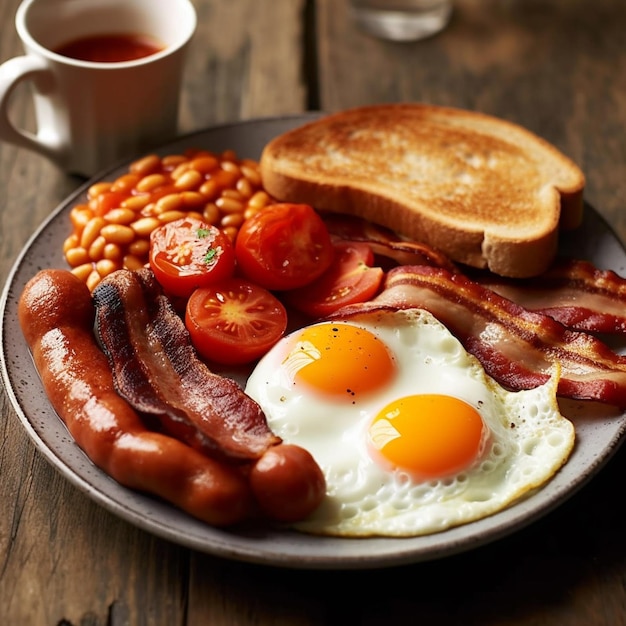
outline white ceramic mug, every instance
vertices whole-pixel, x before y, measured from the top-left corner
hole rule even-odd
[[[190,0],[25,0],[18,9],[15,24],[26,54],[9,60],[0,66],[0,139],[37,152],[51,159],[67,172],[90,176],[122,159],[139,153],[174,137],[177,133],[179,100],[186,48],[196,28],[196,13]],[[79,60],[54,52],[62,45],[79,38],[111,34],[146,35],[163,44],[159,52],[135,60],[105,63]],[[8,115],[12,91],[23,81],[29,81],[33,88],[37,131],[33,133],[15,126]]]

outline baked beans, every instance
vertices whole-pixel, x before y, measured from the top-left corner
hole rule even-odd
[[[243,221],[274,201],[263,189],[257,161],[239,158],[232,150],[217,154],[205,150],[191,149],[184,153],[160,157],[151,153],[130,164],[128,171],[113,181],[96,183],[88,189],[86,203],[74,206],[70,212],[72,232],[64,242],[63,250],[65,258],[74,273],[93,290],[103,277],[120,268],[137,269],[148,264],[150,234],[161,225],[185,216],[195,216],[223,230],[233,242]]]

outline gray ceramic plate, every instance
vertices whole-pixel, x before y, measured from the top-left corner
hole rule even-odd
[[[219,530],[205,525],[164,503],[122,487],[94,466],[76,445],[47,400],[21,334],[16,315],[18,298],[26,282],[41,268],[66,267],[60,250],[69,230],[69,209],[83,199],[87,188],[95,179],[79,189],[60,205],[32,236],[14,265],[2,295],[0,326],[2,345],[2,372],[7,391],[20,420],[37,447],[57,470],[79,489],[114,514],[145,530],[182,545],[225,558],[291,568],[330,569],[376,568],[430,560],[475,548],[509,534],[541,517],[562,503],[595,475],[619,447],[624,437],[626,417],[601,407],[570,403],[562,406],[563,411],[574,420],[577,428],[577,445],[569,461],[547,486],[507,509],[483,520],[429,536],[403,539],[374,538],[366,539],[323,538],[261,527],[239,531]],[[258,120],[217,127],[183,137],[161,148],[161,154],[175,153],[188,147],[202,147],[215,151],[234,149],[240,157],[258,158],[262,148],[270,138],[310,119],[311,115]],[[626,254],[616,237],[593,209],[587,206],[584,226],[562,242],[562,249],[590,259],[599,267],[626,273]],[[96,178],[112,180],[127,170],[127,163]]]

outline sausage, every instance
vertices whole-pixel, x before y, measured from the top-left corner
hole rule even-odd
[[[263,512],[272,519],[283,522],[293,522],[303,519],[315,510],[325,496],[326,484],[324,476],[319,466],[310,453],[299,446],[283,443],[272,447],[256,462],[250,473],[250,482],[254,494]]]
[[[136,410],[157,414],[157,419],[170,435],[179,438],[208,456],[252,467],[250,477],[252,489],[261,510],[266,516],[276,521],[289,522],[304,518],[318,506],[325,494],[325,483],[321,470],[310,454],[301,448],[282,445],[282,440],[271,431],[260,406],[233,381],[211,371],[197,355],[183,322],[174,311],[151,271],[145,268],[136,271],[120,270],[106,277],[93,292],[96,314],[96,332],[108,357],[116,389]]]
[[[88,287],[67,270],[42,270],[28,282],[21,295],[18,308],[19,321],[44,387],[52,405],[79,446],[95,464],[122,485],[161,497],[195,517],[215,526],[226,526],[246,519],[257,513],[248,478],[237,468],[207,457],[174,438],[147,429],[138,413],[114,390],[112,374],[106,357],[97,344],[92,331],[95,311]]]

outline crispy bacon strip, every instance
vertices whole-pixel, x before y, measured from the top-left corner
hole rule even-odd
[[[96,330],[112,368],[117,391],[138,411],[156,416],[166,432],[181,439],[210,456],[242,461],[258,459],[270,447],[281,441],[269,428],[264,414],[256,402],[246,395],[235,381],[213,373],[197,356],[184,325],[161,290],[151,271],[143,269],[138,271],[120,270],[106,277],[93,292],[96,309]]]
[[[450,329],[470,353],[476,356],[490,375],[505,386],[516,390],[535,387],[548,379],[552,362],[561,362],[562,374],[558,395],[575,399],[594,400],[626,408],[626,358],[616,354],[604,343],[589,334],[569,330],[548,316],[530,311],[471,280],[459,273],[454,274],[444,269],[424,266],[400,266],[389,271],[382,293],[371,302],[344,308],[333,315],[334,320],[370,309],[419,307],[429,311]]]
[[[392,231],[388,229],[357,217],[333,213],[323,215],[324,221],[332,237],[345,240],[365,242],[369,244],[375,254],[390,259],[401,265],[426,265],[445,268],[452,272],[457,271],[455,264],[444,254],[424,244],[403,239]]]
[[[559,259],[547,272],[533,279],[517,280],[500,277],[490,274],[482,274],[472,277],[482,285],[528,309],[548,315],[568,327],[580,331],[607,333],[626,333],[626,280],[613,271],[597,269],[591,262],[581,260]]]
[[[462,270],[475,281],[526,308],[549,316],[571,329],[588,332],[619,334],[626,333],[626,280],[611,270],[599,270],[587,261],[558,259],[548,271],[531,279],[511,279],[469,268]],[[461,271],[446,255],[423,244],[404,240],[390,230],[355,217],[329,213],[323,217],[331,234],[337,238],[368,242],[377,255],[391,259],[400,265],[425,265],[444,268],[451,272]]]

